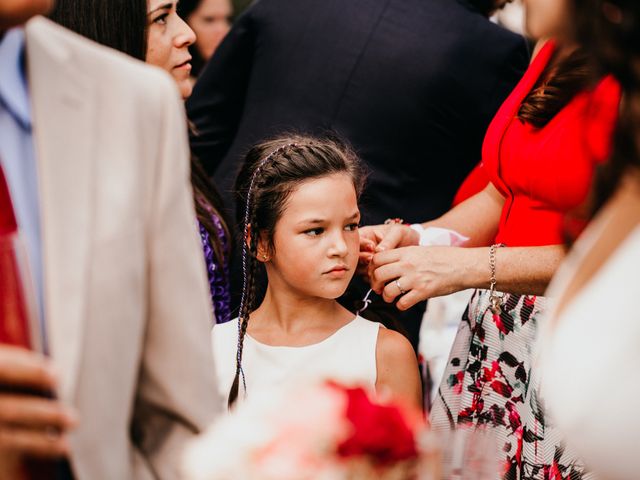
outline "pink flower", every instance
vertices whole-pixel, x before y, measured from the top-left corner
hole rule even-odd
[[[253,395],[226,416],[221,418],[198,440],[189,446],[184,463],[184,478],[191,480],[229,480],[233,478],[250,478],[254,480],[330,480],[352,478],[409,478],[404,474],[415,468],[427,451],[425,445],[425,423],[422,415],[395,403],[380,403],[372,400],[363,388],[349,388],[333,383],[298,385],[293,389]]]

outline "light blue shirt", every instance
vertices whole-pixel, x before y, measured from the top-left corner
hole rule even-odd
[[[24,31],[19,27],[6,32],[0,43],[0,159],[8,184],[21,235],[25,239],[30,269],[35,286],[41,320],[43,317],[43,278],[39,200],[38,191],[38,179],[32,131],[31,106],[25,70],[25,42]]]

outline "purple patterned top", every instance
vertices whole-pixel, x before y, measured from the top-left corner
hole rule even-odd
[[[209,233],[199,221],[198,223],[201,241],[207,268],[207,273],[209,284],[211,297],[214,308],[215,318],[217,324],[224,323],[231,319],[230,302],[229,267],[227,258],[225,258],[223,266],[219,264],[214,251],[211,245]],[[221,222],[218,216],[211,212],[211,217],[224,252],[229,252],[229,245],[228,240]]]

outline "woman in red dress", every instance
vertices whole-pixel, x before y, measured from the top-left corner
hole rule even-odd
[[[565,253],[566,214],[577,210],[586,203],[595,167],[608,157],[609,142],[617,117],[620,92],[618,84],[609,76],[593,83],[588,60],[581,50],[558,37],[568,16],[568,0],[529,0],[528,28],[533,35],[552,35],[559,40],[546,42],[517,87],[498,112],[485,136],[482,167],[490,182],[485,189],[436,220],[417,226],[389,225],[361,228],[361,260],[368,262],[372,288],[403,311],[421,300],[468,288],[476,288],[460,326],[430,418],[435,429],[454,429],[460,426],[486,426],[495,432],[504,462],[504,477],[511,479],[586,478],[583,465],[562,442],[550,419],[546,418],[537,394],[537,373],[530,368],[538,321],[546,308],[546,300],[542,295]],[[428,235],[420,235],[420,230],[431,227],[449,228],[469,238],[464,247],[426,246]]]

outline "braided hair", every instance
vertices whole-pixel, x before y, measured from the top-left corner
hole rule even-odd
[[[255,308],[256,292],[255,278],[260,263],[257,259],[259,237],[265,239],[269,250],[273,251],[273,241],[276,225],[283,213],[288,199],[298,186],[307,181],[340,173],[350,175],[358,197],[362,191],[365,177],[364,168],[357,156],[347,144],[335,137],[319,138],[297,135],[289,135],[273,139],[257,145],[248,152],[235,184],[235,190],[239,216],[238,221],[243,225],[242,258],[243,287],[238,322],[238,335],[235,376],[229,393],[228,406],[231,407],[238,398],[241,383],[246,394],[246,381],[242,367],[243,348],[250,315]]]

